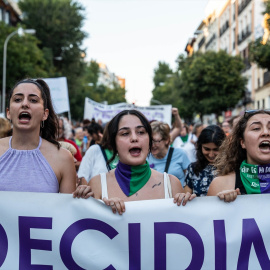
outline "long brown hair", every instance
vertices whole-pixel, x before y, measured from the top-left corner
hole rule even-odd
[[[222,144],[219,149],[219,153],[216,159],[215,165],[217,168],[218,175],[223,176],[236,171],[239,170],[241,164],[247,157],[246,149],[243,149],[241,145],[241,140],[244,140],[244,134],[247,124],[248,120],[253,116],[257,114],[269,114],[270,116],[270,111],[264,110],[251,110],[253,111],[248,111],[243,115],[235,126],[232,131]]]
[[[9,93],[8,100],[8,108],[10,108],[10,101],[15,88],[19,85],[23,83],[31,83],[36,85],[41,92],[41,94],[44,104],[44,109],[48,109],[49,110],[49,114],[47,119],[44,123],[44,127],[40,129],[40,136],[44,139],[52,143],[57,146],[58,149],[60,149],[60,145],[57,140],[58,126],[59,125],[57,116],[54,110],[53,106],[49,87],[44,80],[40,79],[35,79],[27,78],[16,83]]]

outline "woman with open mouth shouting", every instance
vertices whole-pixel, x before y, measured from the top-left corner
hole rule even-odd
[[[208,196],[212,196],[216,195],[222,200],[229,202],[233,201],[241,194],[251,194],[270,193],[270,110],[251,110],[246,112],[240,119],[229,136],[225,140],[221,146],[216,162],[216,165],[219,177],[215,178],[209,187]]]
[[[10,92],[8,99],[7,114],[7,118],[13,123],[13,136],[0,139],[0,190],[5,191],[45,192],[52,193],[72,193],[75,189],[76,179],[76,175],[74,163],[72,156],[67,150],[60,148],[60,144],[57,141],[57,133],[58,121],[52,105],[49,87],[43,80],[39,79],[35,80],[31,79],[25,79],[17,83]]]
[[[106,173],[98,175],[92,178],[89,183],[96,199],[103,199],[106,204],[111,207],[113,212],[121,214],[125,212],[125,206],[124,202],[129,201],[170,198],[174,198],[174,203],[184,205],[196,196],[189,193],[185,193],[178,179],[174,176],[161,173],[151,169],[146,159],[150,151],[152,144],[152,132],[151,127],[144,115],[135,110],[126,110],[117,114],[109,123],[108,128],[110,144],[113,150],[112,161],[118,153],[119,162],[116,168]],[[83,193],[78,190],[73,194],[80,198]]]

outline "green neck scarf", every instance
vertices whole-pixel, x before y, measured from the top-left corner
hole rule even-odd
[[[247,161],[243,161],[240,167],[240,176],[243,184],[246,190],[247,194],[253,194],[270,193],[270,164],[266,165],[252,165],[245,162]]]
[[[134,194],[139,190],[147,183],[151,176],[151,170],[148,162],[146,161],[145,165],[132,166],[125,164],[124,164],[119,161],[116,168],[115,173],[116,179],[120,187],[126,196],[128,197]]]
[[[181,135],[181,138],[184,143],[186,143],[188,139],[188,133],[187,135],[182,137]]]

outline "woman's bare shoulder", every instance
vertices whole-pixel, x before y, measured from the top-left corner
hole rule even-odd
[[[207,196],[214,196],[219,192],[223,191],[224,190],[230,190],[235,188],[235,181],[236,177],[234,172],[227,175],[221,176],[216,177],[211,183],[208,192]]]
[[[159,179],[163,179],[164,175],[163,177],[163,173],[161,173],[153,169],[151,169],[151,178],[157,179],[161,180]]]

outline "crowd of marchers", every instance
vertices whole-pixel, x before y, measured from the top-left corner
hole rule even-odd
[[[115,213],[123,214],[125,210],[125,202],[130,201],[161,199],[171,199],[177,206],[184,205],[200,196],[217,196],[226,202],[234,201],[238,195],[270,193],[270,110],[250,110],[219,125],[187,124],[181,118],[176,108],[172,109],[174,123],[166,123],[154,120],[149,122],[143,114],[135,109],[122,111],[113,117],[107,124],[98,119],[86,119],[74,125],[66,118],[56,114],[53,108],[49,86],[41,79],[27,79],[17,82],[8,94],[6,118],[0,118],[0,191],[44,192],[53,193],[70,193],[75,198],[93,198],[102,200]]]

